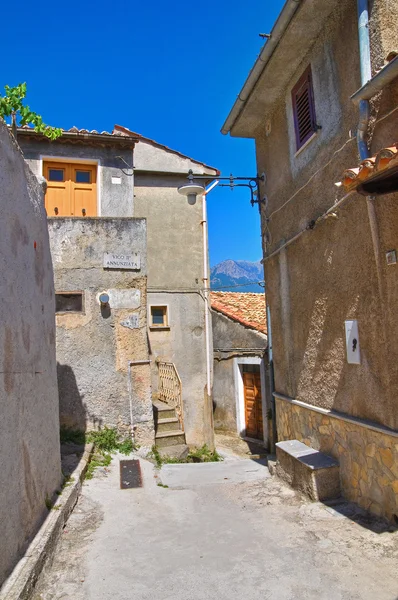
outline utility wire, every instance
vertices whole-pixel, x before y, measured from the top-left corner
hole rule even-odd
[[[225,285],[221,287],[212,287],[211,286],[210,291],[224,291],[225,289],[226,288],[231,289],[229,288],[243,287],[251,285],[257,284],[261,287],[264,287],[266,281],[262,280],[260,281],[256,281],[245,283],[227,286],[228,285]]]

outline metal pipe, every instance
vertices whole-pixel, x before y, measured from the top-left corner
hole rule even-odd
[[[130,417],[131,439],[134,444],[134,440],[133,417],[133,407],[132,392],[131,371],[131,367],[134,366],[141,365],[150,364],[150,360],[140,360],[134,361],[128,360],[128,385],[129,399]]]
[[[357,0],[358,21],[359,54],[360,62],[361,84],[363,87],[371,78],[371,64],[370,47],[369,24],[369,13],[368,0]],[[369,157],[369,150],[367,142],[367,134],[370,116],[369,100],[364,99],[359,102],[359,120],[357,132],[357,143],[361,161]]]
[[[250,95],[279,42],[298,8],[302,0],[287,0],[270,34],[247,78],[242,89],[235,102],[221,130],[222,134],[226,135],[231,130],[244,107]]]
[[[385,66],[371,79],[363,84],[361,88],[351,96],[351,98],[355,104],[359,104],[363,100],[369,100],[391,82],[398,77],[398,57],[396,57]]]
[[[272,430],[272,444],[270,444],[270,452],[275,454],[275,445],[277,441],[276,409],[276,406],[274,394],[275,390],[274,377],[273,350],[271,319],[270,309],[267,301],[266,311],[267,327],[268,353],[269,377],[269,387],[271,402]]]
[[[202,198],[202,205],[203,209],[202,216],[203,246],[203,267],[204,297],[205,319],[205,341],[206,363],[207,387],[207,393],[209,397],[211,394],[211,362],[213,358],[210,346],[210,318],[208,268],[208,238],[207,215],[207,201],[206,196],[219,182],[213,182],[209,189],[204,191]]]

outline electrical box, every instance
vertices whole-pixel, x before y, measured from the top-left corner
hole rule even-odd
[[[360,348],[359,343],[358,324],[357,320],[346,320],[345,323],[346,345],[347,361],[350,364],[360,364]]]

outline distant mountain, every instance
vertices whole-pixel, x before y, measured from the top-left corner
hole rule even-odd
[[[235,261],[230,259],[222,262],[211,268],[211,289],[215,291],[253,292],[264,293],[264,288],[257,284],[251,282],[263,281],[264,278],[263,267],[260,261],[256,262],[242,261]]]

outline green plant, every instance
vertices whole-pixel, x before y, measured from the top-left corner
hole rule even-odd
[[[189,453],[187,458],[189,462],[218,462],[223,460],[221,456],[218,454],[217,450],[210,450],[205,443],[201,448],[197,448]]]
[[[23,104],[26,94],[27,88],[26,83],[22,83],[14,87],[5,86],[5,95],[0,97],[0,116],[5,120],[9,117],[11,120],[14,135],[15,135],[17,126],[32,125],[35,131],[42,134],[51,140],[55,140],[62,135],[62,130],[59,128],[52,127],[45,124],[41,116],[31,110],[29,106]]]
[[[60,439],[61,443],[73,443],[77,445],[84,445],[86,442],[86,435],[84,431],[71,429],[61,425],[60,432]]]
[[[101,467],[108,466],[111,462],[112,458],[110,454],[106,453],[102,454],[103,453],[96,453],[92,458],[89,464],[85,475],[85,479],[92,479],[94,472],[97,467]]]
[[[127,455],[131,453],[136,447],[133,443],[131,438],[127,438],[123,441],[118,443],[118,448],[119,452],[125,455]]]
[[[98,431],[92,431],[87,434],[87,440],[93,442],[97,450],[108,452],[112,452],[119,451],[124,454],[130,454],[136,447],[130,437],[122,438],[121,437],[116,428],[110,428],[106,426]]]
[[[158,446],[153,446],[148,456],[148,458],[155,460],[157,468],[161,468],[162,464],[181,464],[203,462],[218,462],[223,460],[216,450],[213,451],[209,449],[206,443],[203,447],[190,451],[186,458],[178,458],[166,456],[161,456],[157,447]]]
[[[48,510],[51,510],[53,506],[53,502],[52,501],[48,495],[49,494],[46,494],[45,501],[45,505]]]
[[[166,485],[165,485],[160,482],[159,483],[158,481],[157,486],[164,488],[168,488],[170,486]]]

